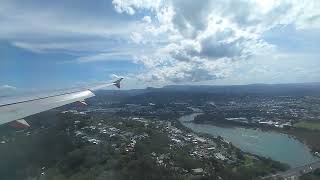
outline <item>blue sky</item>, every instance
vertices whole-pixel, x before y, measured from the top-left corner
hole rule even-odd
[[[159,87],[170,84],[232,84],[318,82],[320,78],[320,0],[311,0],[305,2],[298,0],[272,0],[268,1],[250,0],[205,0],[201,1],[185,0],[79,0],[75,1],[67,0],[48,1],[44,0],[29,0],[25,1],[11,0],[1,0],[0,5],[0,92],[4,90],[26,90],[62,88],[111,80],[117,76],[125,76],[124,88],[128,89],[152,86]]]

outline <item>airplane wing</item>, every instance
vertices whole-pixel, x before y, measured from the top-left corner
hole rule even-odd
[[[96,85],[91,87],[74,89],[71,91],[60,91],[53,94],[46,94],[39,96],[34,96],[26,98],[19,99],[15,99],[10,101],[0,101],[0,125],[13,121],[17,123],[19,127],[22,126],[30,126],[23,118],[38,113],[78,101],[83,103],[85,99],[95,96],[93,91],[109,86],[113,85],[120,88],[120,83],[123,78],[121,78],[111,83],[108,83]]]

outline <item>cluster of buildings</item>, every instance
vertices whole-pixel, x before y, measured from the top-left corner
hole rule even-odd
[[[225,120],[230,121],[231,121],[244,124],[253,124],[262,126],[266,126],[279,128],[292,127],[292,121],[290,120],[286,120],[275,118],[271,118],[255,117],[251,117],[251,119],[249,119],[245,117],[238,117],[236,118],[225,118]]]
[[[91,144],[110,143],[113,148],[117,151],[128,152],[134,152],[135,144],[136,146],[137,141],[149,137],[149,135],[145,133],[138,134],[138,133],[128,131],[125,129],[121,129],[116,127],[109,124],[104,121],[102,121],[94,125],[90,125],[82,127],[81,128],[74,131],[74,136],[80,139],[84,142]],[[123,121],[120,121],[116,124],[119,126],[123,125]],[[79,121],[74,121],[74,124],[76,127],[78,123],[79,125]]]
[[[279,128],[292,127],[292,122],[290,121],[284,121],[284,122],[280,120],[281,121],[272,120],[268,120],[270,121],[259,121],[258,123],[261,125],[273,126],[274,127]]]
[[[230,151],[231,145],[230,147],[230,142],[228,142],[222,139],[222,140],[215,139],[203,136],[199,136],[198,134],[184,131],[172,125],[172,123],[167,121],[159,121],[159,127],[161,131],[168,135],[171,141],[169,145],[171,149],[172,148],[184,148],[188,147],[189,155],[194,158],[199,159],[205,159],[214,158],[225,162],[231,164],[237,162],[238,158],[234,152]],[[159,164],[163,164],[163,155],[156,158],[159,159]]]
[[[209,114],[218,115],[221,120],[225,120],[231,122],[235,122],[245,124],[251,124],[265,126],[269,126],[279,128],[291,127],[293,124],[302,120],[308,121],[309,120],[320,120],[319,103],[315,103],[316,100],[312,97],[308,97],[272,96],[264,97],[256,96],[248,96],[241,98],[233,98],[219,101],[215,102],[211,101],[208,101],[200,108],[205,112]]]
[[[139,132],[126,128],[125,123],[130,121],[140,123],[143,128],[154,128],[154,130],[161,132],[169,137],[169,141],[168,148],[173,151],[176,149],[185,149],[190,157],[198,160],[212,158],[228,163],[232,163],[237,161],[237,156],[233,153],[230,154],[230,149],[229,142],[202,136],[194,133],[190,133],[176,127],[170,121],[153,120],[137,117],[126,117],[128,118],[123,118],[117,122],[100,121],[80,128],[76,128],[73,133],[75,137],[85,143],[92,144],[98,144],[103,143],[110,144],[115,151],[122,153],[134,153],[138,142],[151,137],[147,132]],[[172,159],[172,155],[170,151],[166,153],[160,153],[152,152],[151,155],[157,165],[172,169],[183,174],[191,173],[193,174],[202,175],[206,173],[205,167],[199,167],[191,170],[191,172],[178,166]],[[74,121],[74,126],[76,127],[81,123],[78,121]]]
[[[60,112],[63,114],[70,113],[77,115],[86,115],[86,112],[75,110],[71,109],[73,110],[68,110]]]

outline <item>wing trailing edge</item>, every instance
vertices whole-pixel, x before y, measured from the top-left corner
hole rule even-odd
[[[85,88],[81,88],[66,92],[53,94],[49,94],[39,97],[40,96],[28,97],[28,99],[11,101],[10,103],[6,103],[0,102],[0,124],[2,124],[14,121],[27,126],[29,124],[22,118],[48,110],[78,101],[79,102],[84,105],[86,104],[84,100],[91,97],[96,95],[91,91],[93,91],[113,85],[120,89],[120,83],[124,78],[120,78],[112,83],[106,83],[98,85]]]

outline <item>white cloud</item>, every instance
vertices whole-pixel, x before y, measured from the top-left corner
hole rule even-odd
[[[132,33],[132,38],[135,43],[142,44],[146,46],[154,47],[154,52],[150,54],[144,54],[140,56],[136,56],[136,62],[143,63],[149,70],[149,74],[140,76],[146,80],[154,80],[164,82],[179,82],[200,81],[223,78],[229,75],[234,67],[233,63],[240,60],[254,59],[251,57],[279,53],[276,46],[268,42],[263,39],[263,34],[271,29],[293,24],[297,29],[320,28],[318,19],[319,15],[319,1],[315,0],[306,2],[302,2],[298,0],[272,0],[268,1],[252,0],[219,0],[211,1],[207,0],[199,1],[172,0],[164,1],[114,0],[113,3],[118,13],[135,14],[142,10],[148,10],[154,18],[153,24],[143,18],[140,28]]]
[[[135,74],[131,77],[146,81],[166,83],[207,81],[208,80],[218,80],[234,76],[239,64],[254,60],[259,67],[259,56],[271,56],[281,61],[286,53],[291,57],[292,52],[282,52],[278,46],[263,36],[268,32],[288,26],[292,26],[297,32],[295,36],[312,28],[317,36],[320,28],[320,1],[316,0],[303,1],[299,0],[205,0],[198,1],[190,0],[114,0],[105,2],[109,8],[98,11],[99,7],[93,5],[94,9],[88,11],[86,3],[80,7],[81,1],[75,6],[73,2],[66,7],[62,7],[69,2],[48,4],[46,3],[25,3],[12,0],[3,0],[0,4],[0,39],[9,40],[13,46],[21,48],[37,53],[69,53],[77,57],[71,62],[82,63],[116,60],[130,60],[143,66],[143,74]],[[253,72],[275,73],[268,71],[264,71],[263,68],[257,67]],[[317,47],[309,48],[317,51]],[[276,39],[282,38],[270,35]],[[301,41],[305,41],[305,35]]]
[[[147,23],[151,23],[152,21],[150,16],[144,16],[142,20]]]
[[[16,87],[5,84],[6,85],[0,85],[0,98],[10,96],[15,94],[19,92],[18,91]]]
[[[17,88],[13,86],[7,85],[1,85],[0,88],[0,90],[16,90]]]
[[[24,14],[20,14],[17,12],[11,12],[2,19],[0,23],[1,27],[0,38],[5,39],[19,39],[30,40],[30,36],[34,40],[38,40],[51,38],[62,39],[60,38],[81,37],[95,37],[106,38],[114,36],[119,37],[123,37],[130,32],[130,26],[134,26],[134,23],[126,22],[125,26],[128,28],[123,28],[124,24],[119,24],[108,21],[98,20],[86,20],[76,21],[76,19],[65,19],[63,14],[59,15],[53,14],[43,14],[40,12],[31,12],[29,11]]]
[[[83,54],[92,53],[99,53],[107,51],[115,47],[118,47],[120,43],[125,43],[130,40],[130,34],[136,26],[136,22],[117,16],[111,3],[107,6],[96,11],[93,8],[90,13],[86,3],[92,2],[80,2],[76,4],[65,2],[37,2],[31,1],[27,3],[14,0],[4,0],[0,2],[0,40],[10,41],[13,46],[31,51],[37,53],[57,52],[70,53],[79,52]],[[93,4],[91,8],[96,7]]]
[[[160,6],[162,4],[162,0],[134,0],[130,1],[126,0],[113,0],[112,3],[114,6],[116,11],[120,13],[126,12],[127,13],[131,15],[132,15],[136,13],[136,10],[144,10],[142,9],[151,10],[157,10]]]
[[[130,53],[120,52],[110,52],[108,53],[104,53],[96,54],[89,56],[83,56],[76,59],[76,62],[81,63],[86,63],[100,61],[111,61],[118,60],[116,61],[123,60],[129,60],[131,59],[131,55]]]
[[[304,2],[298,1],[298,3],[294,4],[299,7],[300,7],[300,13],[297,17],[296,22],[295,22],[298,29],[311,29],[309,28],[318,29],[320,28],[320,10],[319,12],[320,6],[320,1],[316,0],[311,0]]]
[[[220,79],[226,77],[230,72],[228,67],[230,63],[228,59],[220,59],[216,61],[210,61],[208,60],[204,61],[199,59],[192,62],[186,61],[177,61],[169,62],[165,60],[156,63],[159,64],[154,64],[152,60],[145,58],[143,61],[148,68],[149,72],[138,75],[135,75],[135,77],[141,80],[148,82],[157,82],[163,84],[172,82],[176,83],[193,82],[216,79]]]
[[[105,48],[111,46],[108,50],[113,50],[119,46],[119,43],[116,43],[112,41],[94,40],[75,40],[71,41],[53,42],[32,42],[14,41],[11,43],[13,46],[29,50],[34,52],[43,53],[49,52],[52,51],[58,51],[87,52],[98,52],[102,50],[103,50],[107,49]]]
[[[13,86],[7,85],[0,85],[0,97],[3,97],[11,95],[17,92],[17,88]]]

